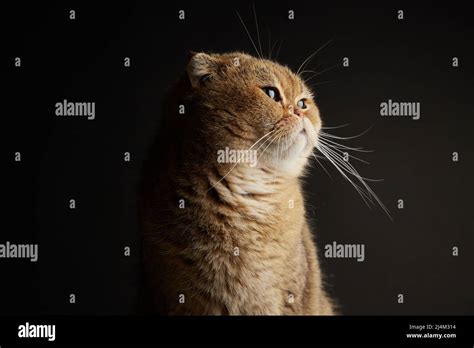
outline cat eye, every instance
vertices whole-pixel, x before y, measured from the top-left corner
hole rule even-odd
[[[204,75],[200,78],[200,82],[203,84],[205,84],[211,80],[211,76],[210,74],[206,74]]]
[[[277,88],[271,87],[262,87],[262,89],[269,97],[275,101],[280,101],[281,99],[281,97],[279,92]]]
[[[302,109],[306,109],[307,108],[306,101],[305,99],[302,99],[297,102],[297,106]]]

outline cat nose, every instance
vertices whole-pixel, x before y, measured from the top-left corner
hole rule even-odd
[[[288,108],[288,110],[289,112],[294,114],[300,117],[301,117],[301,111],[300,109],[296,107],[296,109],[293,105],[289,105]]]

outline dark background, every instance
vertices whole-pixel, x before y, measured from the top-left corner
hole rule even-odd
[[[183,71],[188,50],[222,52],[236,50],[255,52],[234,10],[238,10],[256,40],[252,1],[215,2],[205,1],[120,5],[116,3],[87,5],[64,1],[57,5],[2,7],[2,133],[5,140],[2,169],[6,170],[2,193],[4,203],[0,243],[39,243],[39,261],[0,259],[0,314],[137,314],[140,278],[140,245],[136,214],[136,193],[142,162],[153,139],[164,93]],[[393,222],[378,208],[368,209],[353,188],[326,161],[332,180],[315,164],[307,181],[308,211],[321,251],[325,243],[365,243],[366,261],[320,258],[332,294],[339,301],[343,314],[474,314],[472,195],[474,106],[473,99],[473,29],[468,8],[421,2],[415,7],[403,1],[384,5],[367,2],[326,2],[312,1],[255,1],[263,50],[268,52],[269,31],[271,44],[281,45],[278,61],[295,69],[313,51],[333,37],[332,42],[317,55],[310,66],[320,70],[342,63],[342,57],[350,57],[350,68],[336,67],[311,80],[326,126],[351,125],[331,132],[343,136],[355,135],[373,125],[372,131],[348,143],[377,151],[362,155],[371,165],[354,163],[363,176],[386,179],[371,186],[393,214]],[[421,102],[421,119],[417,121],[402,117],[384,118],[379,115],[379,104],[387,100]],[[96,102],[96,119],[56,117],[54,104],[63,100]],[[22,163],[14,162],[14,152],[22,151]],[[179,9],[186,10],[186,21],[178,21]],[[123,162],[123,152],[130,151],[132,162]],[[288,9],[295,10],[296,20],[287,20]],[[452,56],[459,57],[460,67],[451,67]],[[123,57],[131,57],[131,68],[123,67]],[[404,9],[405,20],[397,20],[397,9]],[[460,162],[452,163],[452,151],[459,152]],[[13,67],[16,56],[22,58],[22,68]],[[131,257],[123,256],[123,247],[131,246]],[[397,210],[397,199],[404,199],[405,209]],[[460,256],[452,257],[452,246],[459,246]],[[405,304],[396,303],[399,292],[405,295]],[[69,210],[70,198],[76,199],[77,209]],[[70,293],[76,294],[76,304],[68,304]],[[76,20],[69,20],[69,9],[76,10]]]

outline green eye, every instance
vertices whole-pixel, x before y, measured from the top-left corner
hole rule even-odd
[[[305,99],[302,99],[297,102],[297,106],[302,109],[306,109],[307,107],[306,102],[305,104]]]
[[[280,93],[279,92],[277,88],[271,87],[263,87],[262,89],[269,97],[275,101],[280,101],[281,99]]]

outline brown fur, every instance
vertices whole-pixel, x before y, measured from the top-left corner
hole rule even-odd
[[[152,292],[154,310],[162,314],[220,315],[333,315],[333,307],[323,288],[316,249],[305,215],[304,201],[299,180],[314,146],[321,123],[319,112],[310,92],[301,79],[287,68],[271,61],[258,59],[242,53],[212,54],[196,53],[190,57],[186,74],[179,82],[168,100],[166,115],[156,147],[146,166],[141,209],[144,232],[144,261],[147,278]],[[257,144],[259,160],[255,168],[246,163],[217,163],[217,151],[221,149],[249,149],[258,139],[273,130],[272,134]],[[279,102],[272,99],[261,89],[266,86],[279,88],[283,100]],[[297,108],[297,100],[305,98],[308,109]],[[185,116],[178,113],[179,104],[185,105]],[[298,133],[303,125],[306,133]],[[180,207],[181,198],[186,206]]]

